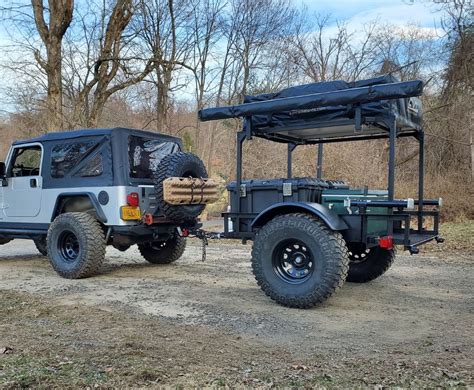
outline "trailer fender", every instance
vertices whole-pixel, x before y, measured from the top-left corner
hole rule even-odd
[[[335,213],[323,205],[317,203],[295,202],[284,202],[282,203],[274,204],[263,211],[253,220],[252,225],[253,228],[257,228],[264,225],[276,216],[293,213],[305,213],[313,215],[322,220],[331,230],[338,231],[348,229],[348,227],[344,221]]]

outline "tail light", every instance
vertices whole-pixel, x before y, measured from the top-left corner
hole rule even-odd
[[[379,237],[379,244],[380,248],[386,249],[389,250],[393,249],[393,238],[394,237],[390,236]]]
[[[127,204],[130,206],[134,207],[138,207],[139,205],[139,194],[135,192],[133,192],[127,195]]]

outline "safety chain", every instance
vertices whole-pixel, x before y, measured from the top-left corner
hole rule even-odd
[[[207,248],[206,248],[209,244],[209,239],[218,239],[222,238],[222,233],[208,232],[205,231],[200,229],[195,229],[197,230],[188,231],[187,236],[190,237],[194,237],[201,240],[202,244],[202,262],[206,261],[207,255]]]
[[[206,236],[204,235],[202,238],[202,262],[205,262],[207,255],[207,248],[206,248],[209,244],[208,245],[208,240]]]

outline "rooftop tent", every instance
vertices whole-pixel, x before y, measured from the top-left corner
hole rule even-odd
[[[424,84],[420,81],[398,82],[392,75],[379,77],[355,82],[335,81],[307,84],[288,88],[278,92],[245,97],[243,104],[239,105],[206,109],[200,112],[201,121],[237,117],[248,117],[251,121],[253,135],[285,142],[310,142],[324,138],[342,138],[354,135],[354,126],[345,122],[353,122],[358,108],[362,123],[366,125],[362,134],[374,135],[383,132],[384,122],[395,116],[400,131],[417,130],[421,127],[421,101],[414,97],[421,95]]]

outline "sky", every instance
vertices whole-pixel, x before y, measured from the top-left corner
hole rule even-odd
[[[305,6],[309,12],[318,13],[324,15],[330,15],[333,25],[326,30],[329,37],[337,27],[336,21],[344,21],[349,31],[354,32],[353,38],[357,39],[358,35],[357,32],[362,33],[364,25],[372,22],[376,20],[382,24],[386,23],[404,28],[410,24],[415,25],[428,32],[434,36],[438,35],[436,31],[440,24],[439,22],[441,15],[436,10],[431,1],[427,0],[290,0],[297,7]],[[15,81],[13,76],[4,73],[0,80],[0,115],[7,112],[11,111],[15,108],[5,100],[4,90],[13,85]],[[0,28],[0,46],[7,45],[11,43],[5,31]],[[0,5],[3,1],[4,0],[0,0]]]
[[[405,26],[408,24],[414,24],[425,29],[431,29],[434,31],[439,25],[440,14],[435,9],[431,2],[419,0],[378,0],[291,0],[298,4],[303,3],[310,11],[322,14],[330,14],[334,20],[342,20],[346,21],[350,29],[356,30],[361,28],[363,24],[376,20],[382,23],[387,23],[399,26]]]

